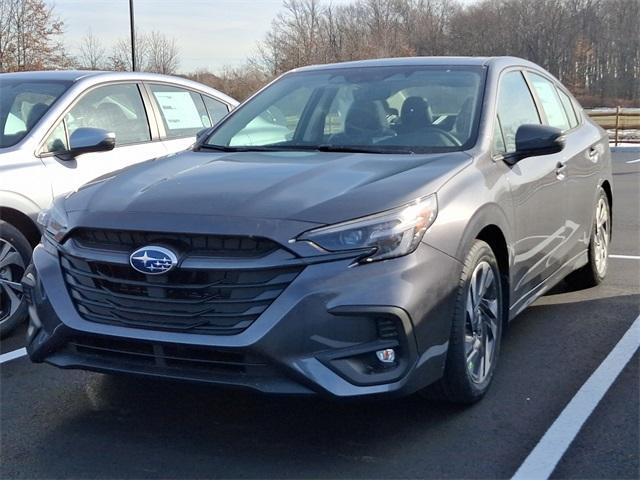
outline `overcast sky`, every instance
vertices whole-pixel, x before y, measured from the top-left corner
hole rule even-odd
[[[208,68],[215,72],[225,65],[239,65],[256,50],[256,45],[268,30],[272,20],[281,9],[282,0],[134,0],[136,28],[139,32],[157,30],[176,38],[180,51],[180,71],[186,72],[201,68]],[[55,11],[65,24],[65,43],[71,54],[77,54],[82,37],[91,32],[108,47],[118,39],[129,35],[128,0],[55,0]],[[349,2],[349,0],[331,0],[336,5]]]

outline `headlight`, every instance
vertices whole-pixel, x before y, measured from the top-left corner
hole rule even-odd
[[[304,233],[296,240],[309,241],[329,251],[335,252],[340,251],[370,249],[362,261],[368,262],[402,256],[413,252],[417,247],[427,229],[431,226],[437,215],[437,202],[435,194],[417,200],[405,206],[385,212],[334,225],[313,230]]]
[[[66,214],[55,204],[49,209],[43,211],[38,214],[37,221],[43,228],[45,235],[58,242],[62,240],[68,229]]]

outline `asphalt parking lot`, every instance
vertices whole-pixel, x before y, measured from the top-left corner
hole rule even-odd
[[[563,283],[531,306],[513,322],[504,341],[499,368],[492,389],[481,403],[467,408],[447,406],[415,398],[401,400],[340,403],[319,399],[268,397],[255,394],[182,384],[113,377],[78,371],[62,371],[46,365],[32,365],[25,356],[1,363],[1,451],[0,478],[312,478],[508,478],[513,475],[569,402],[623,336],[640,313],[640,161],[640,149],[625,149],[614,153],[614,226],[609,275],[604,285],[593,289],[570,292]],[[558,478],[640,478],[639,358],[637,350],[561,459],[552,476]],[[24,346],[22,329],[0,343],[3,356]]]

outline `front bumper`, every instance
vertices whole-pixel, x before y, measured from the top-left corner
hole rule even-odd
[[[409,394],[440,378],[443,372],[453,310],[455,290],[461,267],[458,261],[422,243],[413,255],[351,268],[352,259],[341,259],[308,265],[250,327],[236,335],[210,335],[161,331],[89,322],[79,314],[69,294],[57,254],[39,245],[34,252],[32,277],[25,285],[30,303],[29,356],[35,362],[46,362],[62,368],[75,368],[104,372],[136,374],[249,388],[270,393],[304,394],[319,393],[339,397],[387,394]],[[375,351],[384,348],[395,348],[399,358],[392,366],[384,368],[376,362]]]

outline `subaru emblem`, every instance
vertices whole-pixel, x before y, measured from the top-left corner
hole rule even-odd
[[[177,265],[178,261],[176,254],[170,250],[166,248],[158,246],[145,246],[133,252],[130,256],[130,265],[137,271],[144,274],[155,275],[163,274],[169,271]]]

